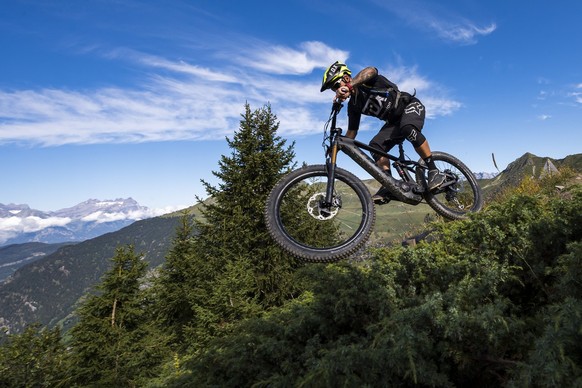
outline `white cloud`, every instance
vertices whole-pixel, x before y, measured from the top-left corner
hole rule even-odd
[[[438,116],[446,116],[453,113],[462,107],[462,103],[452,99],[444,94],[445,88],[429,80],[425,77],[419,74],[416,67],[394,66],[380,72],[384,74],[398,85],[400,90],[407,91],[411,93],[417,92],[421,100],[426,107],[427,118],[434,118]]]
[[[88,222],[105,223],[126,220],[140,220],[154,217],[162,215],[185,208],[187,206],[177,207],[173,207],[169,207],[157,209],[146,209],[131,211],[126,213],[120,212],[109,212],[97,211],[81,218],[81,221]]]
[[[49,145],[155,141],[204,138],[214,130],[223,130],[228,127],[228,120],[238,119],[245,98],[235,91],[229,93],[226,88],[211,87],[209,82],[180,81],[160,78],[140,90],[128,90],[113,88],[85,92],[45,90],[31,91],[0,92],[0,115],[3,119],[0,128],[0,142],[19,141]],[[179,82],[180,89],[175,88],[173,82]],[[156,93],[149,91],[150,88],[156,88]],[[236,112],[232,109],[236,105]]]
[[[162,58],[151,56],[143,56],[138,59],[143,63],[148,66],[161,68],[198,77],[211,81],[237,83],[237,78],[229,74],[220,72],[216,72],[210,69],[194,65],[191,65],[183,61],[173,62]]]
[[[569,93],[569,96],[574,98],[574,101],[579,104],[582,104],[582,92],[574,91],[576,92],[573,92]],[[574,86],[575,89],[582,89],[582,83],[580,83]]]
[[[13,216],[11,217],[0,218],[0,244],[23,233],[33,233],[51,227],[64,227],[77,219],[74,220],[68,217],[53,217],[41,218],[36,216],[22,217]],[[155,209],[144,208],[140,210],[131,211],[127,213],[97,211],[80,219],[80,221],[102,223],[126,220],[140,220],[159,216],[180,210],[188,207],[184,205],[172,206]],[[104,207],[108,204],[104,202]]]
[[[482,26],[443,7],[437,3],[411,0],[404,2],[393,0],[374,0],[377,5],[394,14],[407,23],[420,30],[427,30],[432,34],[434,34],[443,40],[464,45],[473,44],[477,43],[479,37],[488,35],[494,32],[497,28],[496,23],[490,23]]]
[[[457,43],[466,44],[472,44],[476,43],[478,37],[488,35],[495,31],[497,27],[495,22],[483,27],[479,27],[468,21],[452,22],[444,21],[435,19],[427,25],[443,39]]]
[[[341,50],[332,48],[320,42],[311,41],[300,44],[300,49],[294,49],[282,46],[269,46],[252,51],[252,57],[241,56],[240,60],[247,65],[253,68],[272,74],[307,74],[318,68],[325,68],[337,60],[344,61],[348,58],[348,52]]]
[[[42,218],[34,216],[26,217],[25,218],[15,217],[0,218],[0,244],[22,233],[28,233],[35,232],[50,227],[55,227],[64,226],[70,223],[72,220],[67,217],[54,217]]]
[[[289,134],[299,135],[319,132],[327,114],[322,105],[331,103],[332,95],[319,92],[319,73],[335,60],[344,60],[349,56],[348,52],[330,47],[321,42],[301,43],[298,48],[278,46],[255,46],[255,50],[245,47],[244,56],[234,53],[232,62],[224,61],[218,68],[209,68],[182,61],[173,62],[168,59],[127,51],[109,56],[114,60],[124,59],[145,67],[148,74],[142,83],[130,88],[113,87],[90,90],[44,89],[32,90],[0,91],[0,143],[18,142],[36,145],[55,146],[66,144],[125,143],[185,140],[220,139],[230,135],[238,126],[245,102],[255,108],[271,103],[284,131]],[[459,103],[441,95],[435,95],[437,88],[414,68],[401,67],[388,74],[402,89],[422,91],[422,98],[430,112],[431,117],[448,114],[460,107]]]
[[[545,114],[544,114],[540,115],[538,117],[539,120],[544,121],[549,119],[553,116]]]

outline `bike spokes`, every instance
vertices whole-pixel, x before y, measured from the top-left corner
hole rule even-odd
[[[351,186],[340,179],[336,179],[331,203],[325,203],[325,189],[327,182],[327,175],[323,171],[293,183],[281,199],[281,204],[278,216],[286,234],[302,246],[318,249],[329,249],[343,244],[355,238],[367,220],[368,215],[359,195]]]
[[[475,178],[471,171],[461,162],[457,159],[447,154],[439,152],[435,152],[433,158],[437,167],[446,177],[442,185],[435,190],[426,193],[425,198],[431,207],[433,207],[439,214],[452,219],[463,218],[469,212],[479,211],[482,206],[482,201],[479,187]],[[419,169],[417,172],[417,180],[421,181],[426,185],[426,169]]]
[[[444,161],[440,161],[436,164],[439,170],[445,173],[446,177],[445,181],[440,188],[436,190],[435,195],[441,202],[441,203],[454,210],[462,212],[473,206],[475,199],[470,185],[466,177],[464,177],[462,172]]]

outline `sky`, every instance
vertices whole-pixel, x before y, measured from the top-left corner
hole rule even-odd
[[[53,211],[73,206],[90,198],[105,200],[131,197],[142,205],[161,213],[190,206],[206,196],[201,180],[217,185],[215,175],[221,155],[231,155],[225,139],[234,137],[247,102],[253,110],[269,105],[279,121],[278,135],[294,143],[297,162],[322,163],[325,158],[321,146],[324,122],[329,116],[333,92],[319,92],[323,72],[334,60],[345,61],[354,73],[371,65],[405,91],[415,91],[428,110],[424,132],[432,148],[460,157],[474,172],[495,172],[493,152],[500,170],[527,152],[559,159],[582,151],[582,31],[580,24],[582,1],[494,0],[397,1],[393,0],[328,1],[318,0],[263,1],[149,0],[0,0],[0,204],[27,204],[34,209]],[[373,118],[364,118],[357,139],[367,143],[383,123]],[[366,174],[341,156],[337,162],[362,177]],[[338,123],[345,128],[347,118],[345,108]],[[410,145],[406,154],[417,158]]]

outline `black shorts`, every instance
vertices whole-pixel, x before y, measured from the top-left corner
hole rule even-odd
[[[395,146],[406,139],[401,129],[407,125],[413,125],[418,132],[418,135],[423,136],[420,132],[423,128],[425,120],[426,111],[424,106],[417,98],[413,98],[404,108],[401,115],[383,126],[375,137],[370,141],[369,145],[373,148],[387,152]],[[378,159],[377,155],[373,155],[374,159]]]

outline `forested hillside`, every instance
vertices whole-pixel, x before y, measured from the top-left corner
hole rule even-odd
[[[465,221],[447,222],[436,220],[429,225],[430,237],[411,247],[382,247],[371,249],[365,257],[334,264],[304,265],[285,254],[269,238],[262,216],[266,195],[280,176],[293,167],[294,149],[276,135],[278,124],[269,106],[253,111],[247,105],[237,133],[228,142],[233,154],[223,157],[215,174],[221,183],[217,186],[204,184],[213,201],[204,205],[202,218],[182,217],[161,269],[149,277],[138,248],[119,244],[95,294],[87,295],[76,311],[78,321],[69,332],[32,325],[21,334],[9,336],[0,353],[0,386],[111,386],[240,387],[435,386],[442,387],[541,386],[581,386],[582,377],[582,186],[569,167],[537,179],[527,175],[512,187],[499,190],[482,212]]]
[[[90,292],[108,267],[109,261],[118,246],[133,244],[137,252],[146,254],[144,259],[154,267],[162,263],[171,243],[172,235],[179,222],[179,216],[174,217],[160,217],[139,221],[117,232],[108,234],[73,245],[64,246],[55,252],[19,269],[4,283],[0,285],[0,326],[12,333],[19,332],[25,325],[36,322],[53,327],[60,321],[68,319],[77,302],[85,293]],[[68,326],[72,322],[64,322]]]

